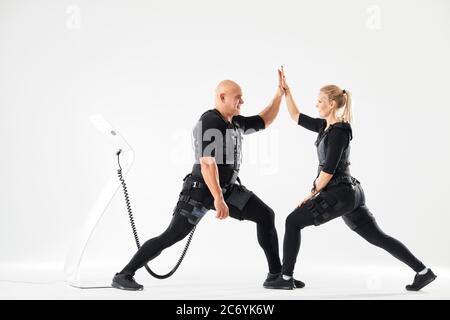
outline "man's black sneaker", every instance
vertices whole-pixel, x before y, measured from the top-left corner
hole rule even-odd
[[[271,274],[273,273],[269,273],[268,272],[267,277],[265,281],[264,280],[263,287],[267,288],[265,287],[271,284],[268,283],[275,280],[280,276],[281,273]],[[305,283],[302,282],[302,281],[294,279],[294,288],[301,288],[305,287]]]
[[[436,279],[437,276],[433,273],[431,269],[428,269],[428,270],[425,274],[421,275],[418,272],[415,276],[414,280],[412,284],[406,286],[406,290],[411,291],[418,291]]]
[[[113,279],[112,282],[111,286],[118,289],[125,290],[135,291],[139,291],[143,290],[144,287],[136,282],[132,275],[121,273],[116,273],[116,274]]]
[[[290,280],[286,280],[280,275],[279,274],[276,278],[269,281],[266,280],[263,285],[264,288],[269,289],[278,289],[291,290],[295,288],[294,279],[294,278],[288,279]]]

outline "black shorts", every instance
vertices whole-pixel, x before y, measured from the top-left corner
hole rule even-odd
[[[202,188],[194,188],[187,190],[182,189],[179,195],[179,198],[176,206],[175,206],[173,214],[180,214],[186,217],[191,224],[197,225],[204,216],[209,210],[215,210],[214,205],[214,200],[206,185]],[[230,206],[230,216],[239,220],[245,220],[244,209],[251,198],[257,198],[253,193],[244,186],[240,184],[234,184],[225,189],[223,189],[225,201]],[[191,177],[187,177],[188,182]]]
[[[351,183],[343,183],[328,187],[323,190],[316,196],[303,204],[307,210],[311,212],[314,218],[314,224],[317,226],[325,223],[331,220],[341,216],[346,224],[353,230],[367,223],[375,221],[375,219],[365,204],[365,197],[363,189],[358,181]]]

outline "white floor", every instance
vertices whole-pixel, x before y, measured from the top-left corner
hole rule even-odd
[[[450,299],[450,270],[442,268],[433,268],[438,278],[421,292],[408,292],[404,289],[404,285],[412,282],[413,274],[404,269],[372,267],[338,267],[316,266],[303,271],[301,279],[307,283],[305,288],[291,291],[279,290],[269,290],[262,288],[263,275],[233,271],[217,274],[213,270],[198,272],[181,268],[173,277],[165,280],[157,280],[150,277],[143,269],[136,274],[136,280],[145,286],[145,290],[140,292],[129,292],[109,288],[111,275],[101,275],[92,271],[89,278],[96,280],[96,284],[107,288],[80,289],[67,285],[62,274],[55,280],[56,271],[43,268],[35,268],[27,270],[23,268],[8,269],[4,266],[0,268],[3,276],[0,280],[0,299],[146,299],[173,300],[177,299],[236,300],[294,299],[298,300],[315,299],[444,299]]]

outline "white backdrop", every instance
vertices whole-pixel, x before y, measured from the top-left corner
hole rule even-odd
[[[360,1],[170,1],[26,1],[0,0],[0,140],[3,152],[0,158],[0,261],[1,265],[62,265],[69,247],[108,177],[116,172],[115,152],[88,120],[88,116],[100,113],[124,135],[136,152],[136,160],[127,180],[142,242],[164,230],[171,218],[183,177],[191,168],[193,156],[189,132],[202,112],[212,107],[214,86],[222,79],[232,79],[241,84],[244,94],[243,115],[257,114],[270,101],[276,89],[276,68],[283,63],[292,90],[303,113],[316,116],[315,104],[319,87],[332,82],[353,92],[355,119],[351,158],[353,175],[363,183],[369,207],[385,231],[403,242],[428,265],[450,265],[449,204],[448,197],[450,116],[448,95],[450,66],[450,5],[448,1]],[[268,203],[275,211],[281,251],[285,218],[307,193],[315,176],[317,161],[313,143],[316,135],[295,125],[290,119],[283,103],[279,116],[270,128],[261,133],[246,137],[241,177],[245,185]],[[182,269],[226,272],[230,269],[253,270],[264,275],[266,271],[265,258],[257,243],[255,225],[230,219],[219,222],[211,211],[199,226]],[[312,227],[304,231],[297,273],[306,265],[319,264],[331,267],[348,263],[366,266],[402,266],[395,259],[361,239],[338,219],[318,228]],[[100,265],[109,274],[123,266],[135,251],[122,196],[118,193],[90,243],[85,262]],[[179,243],[158,258],[157,269],[163,272],[174,263],[182,247]]]

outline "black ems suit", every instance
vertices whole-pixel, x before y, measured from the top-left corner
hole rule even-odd
[[[349,168],[350,141],[352,137],[352,130],[350,124],[342,122],[331,125],[325,131],[326,119],[313,118],[300,113],[298,124],[305,128],[318,133],[318,137],[315,143],[319,160],[318,174],[322,171],[333,175],[331,182],[314,197],[295,209],[286,219],[286,229],[283,247],[283,274],[292,276],[301,241],[301,228],[312,225],[320,225],[341,216],[347,225],[370,243],[382,248],[417,272],[422,270],[426,267],[400,242],[382,232],[375,221],[373,216],[365,204],[365,197],[364,192],[358,180],[351,176]]]
[[[256,223],[258,242],[263,249],[267,259],[270,273],[279,273],[281,269],[281,262],[279,257],[278,238],[274,223],[274,211],[253,193],[240,184],[238,176],[242,155],[242,142],[243,134],[249,134],[264,129],[265,125],[263,119],[258,115],[249,117],[235,116],[231,122],[224,119],[217,109],[207,111],[202,115],[193,131],[193,136],[196,160],[191,173],[184,178],[181,192],[170,223],[167,229],[160,235],[147,241],[137,252],[121,273],[133,275],[140,268],[157,256],[165,249],[186,237],[208,210],[214,209],[214,200],[202,176],[199,161],[200,157],[214,157],[218,167],[220,185],[231,217],[240,220],[249,220]]]

